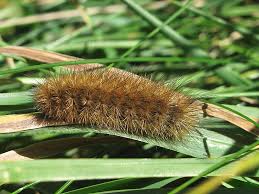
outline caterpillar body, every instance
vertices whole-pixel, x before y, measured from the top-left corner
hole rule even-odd
[[[96,69],[77,72],[72,72],[48,78],[36,88],[34,96],[37,108],[45,117],[70,124],[76,124],[89,125],[101,128],[105,128],[131,134],[158,139],[168,139],[175,140],[180,139],[191,130],[198,125],[200,112],[199,106],[199,102],[179,92],[175,89],[171,89],[165,86],[161,83],[154,82],[148,79],[128,73],[117,72],[112,69]]]

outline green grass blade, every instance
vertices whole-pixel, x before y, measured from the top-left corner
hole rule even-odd
[[[27,104],[31,104],[33,101],[33,97],[31,92],[29,91],[25,91],[27,92],[21,92],[5,93],[0,93],[0,105],[16,105]]]
[[[187,9],[196,14],[204,17],[216,23],[233,29],[243,34],[250,35],[254,35],[252,31],[249,29],[241,26],[237,26],[227,22],[227,21],[219,17],[217,17],[206,12],[191,6],[188,6]],[[179,1],[170,1],[175,5],[176,5],[180,7],[184,7],[184,5],[183,4],[178,2]],[[257,37],[255,36],[255,38],[259,38]]]
[[[10,138],[26,137],[31,136],[35,138],[41,135],[50,135],[50,136],[79,134],[86,133],[99,133],[113,135],[117,136],[131,139],[143,142],[162,147],[167,149],[176,151],[180,153],[198,158],[206,158],[211,157],[213,158],[225,155],[233,152],[254,141],[254,136],[253,136],[241,129],[233,128],[232,125],[227,125],[221,122],[216,122],[212,119],[207,119],[201,123],[204,127],[193,131],[191,134],[185,136],[183,140],[178,142],[166,141],[160,141],[148,138],[140,137],[128,134],[117,132],[119,131],[104,129],[96,129],[79,126],[48,127],[37,129],[29,130],[22,133],[0,134],[1,139]],[[222,131],[222,128],[226,128],[227,130]]]
[[[217,60],[214,59],[212,60],[208,58],[194,57],[189,58],[183,57],[185,58],[179,57],[131,57],[127,58],[121,58],[109,59],[105,58],[97,59],[90,59],[84,60],[70,61],[54,63],[44,64],[34,65],[23,67],[12,69],[4,70],[0,72],[0,75],[3,75],[13,73],[19,73],[23,72],[36,70],[41,69],[56,67],[61,66],[75,65],[84,64],[99,63],[104,64],[118,62],[184,62],[188,61],[197,62],[204,62],[210,64],[224,64],[229,62],[229,59]]]
[[[180,178],[178,177],[174,177],[172,178],[168,178],[158,182],[152,184],[142,188],[145,189],[156,189],[161,188],[165,186],[170,183],[171,183],[176,180]]]
[[[68,181],[63,185],[61,185],[63,186],[59,188],[54,194],[59,194],[64,193],[62,192],[66,190],[64,189],[66,189],[75,181],[71,180],[69,181]]]
[[[144,41],[150,39],[159,33],[161,29],[165,27],[165,26],[169,24],[179,16],[189,5],[191,1],[189,1],[185,3],[185,5],[174,14],[171,16],[163,23],[147,35],[143,40],[139,41],[136,45],[132,47],[124,53],[121,57],[123,58],[128,56],[134,51],[141,46]]]
[[[35,181],[35,182],[24,185],[26,186],[21,187],[10,194],[16,194],[20,193],[24,190],[30,188],[35,185],[39,183],[39,181]]]
[[[23,161],[8,161],[0,163],[0,169],[2,173],[0,175],[0,181],[6,183],[17,182],[22,181],[26,182],[33,181],[51,181],[74,180],[97,179],[133,178],[163,177],[183,176],[187,177],[192,176],[196,176],[210,167],[218,164],[222,160],[216,159],[200,159],[187,158],[183,159],[76,159],[63,159],[45,160]],[[225,175],[220,171],[213,171],[210,175],[212,176],[219,175]],[[256,171],[251,175],[255,177],[259,177],[259,171]],[[227,165],[229,167],[235,163]],[[204,174],[208,176],[208,173]]]
[[[182,36],[177,32],[173,29],[167,25],[161,28],[161,32],[168,38],[177,44],[187,49],[193,49],[193,53],[196,53],[201,56],[208,56],[206,52],[200,49],[194,44],[193,43]],[[152,25],[156,27],[162,26],[163,24],[163,22],[156,17],[151,14],[146,10],[142,7],[133,1],[131,0],[121,0],[140,16]]]
[[[233,165],[233,160],[235,160],[240,157],[247,152],[248,152],[255,147],[259,145],[259,140],[257,140],[257,141],[253,143],[248,146],[247,146],[233,154],[218,162],[213,165],[205,170],[198,175],[192,178],[186,182],[182,184],[170,192],[169,194],[174,194],[178,193],[186,188],[201,178],[211,173],[220,168],[221,168],[231,162],[232,162]]]
[[[110,181],[94,185],[93,185],[86,187],[74,190],[64,193],[65,194],[74,194],[89,193],[93,193],[102,191],[113,190],[123,188],[123,186],[126,186],[131,183],[134,182],[139,179],[131,178],[124,178],[126,179],[122,179]]]

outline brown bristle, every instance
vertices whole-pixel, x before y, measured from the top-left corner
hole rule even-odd
[[[109,69],[99,69],[99,70],[79,72],[73,72],[49,78],[42,84],[37,87],[35,94],[35,99],[38,110],[42,112],[46,117],[59,121],[63,121],[69,124],[79,124],[95,126],[101,128],[107,128],[130,134],[158,139],[181,139],[181,137],[197,125],[199,118],[199,103],[191,98],[182,94],[179,92],[168,88],[163,85],[144,78],[125,73],[117,73]]]

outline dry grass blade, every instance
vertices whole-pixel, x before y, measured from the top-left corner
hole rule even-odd
[[[79,60],[82,58],[79,58],[71,56],[53,52],[46,51],[35,49],[17,46],[9,46],[5,47],[1,47],[0,49],[0,53],[7,54],[11,54],[19,56],[33,60],[46,63],[54,63],[58,62],[71,61]],[[74,70],[87,69],[85,68],[89,69],[104,66],[100,64],[85,64],[87,65],[81,64],[83,65],[73,65],[65,67],[63,68],[69,68]]]
[[[9,133],[23,131],[33,129],[50,126],[65,125],[67,124],[48,120],[48,123],[37,114],[17,114],[15,115],[0,116],[0,133]],[[207,104],[207,108],[205,109],[204,110],[204,114],[205,112],[206,116],[210,116],[220,118],[229,122],[245,130],[258,136],[259,134],[258,128],[257,128],[250,122],[238,116],[231,112],[211,104]],[[256,120],[259,121],[259,119]]]
[[[0,28],[4,28],[8,27],[25,25],[42,22],[47,22],[47,21],[63,19],[70,18],[81,17],[81,13],[76,9],[71,9],[73,10],[69,10],[54,12],[40,14],[28,16],[23,17],[19,18],[8,19],[3,21],[0,21]],[[125,7],[120,5],[111,5],[113,6],[108,6],[104,9],[97,7],[88,8],[86,11],[88,15],[95,15],[101,12],[104,13],[115,13],[113,12],[119,13],[125,11]]]
[[[40,61],[38,62],[52,63],[64,61],[69,61],[78,60],[79,58],[67,55],[45,51],[34,49],[24,47],[14,46],[8,46],[6,47],[1,47],[0,49],[0,53],[12,54],[27,58],[33,60]]]
[[[72,10],[58,11],[52,12],[34,15],[22,17],[20,18],[14,18],[1,21],[0,22],[0,28],[5,28],[9,27],[26,25],[35,23],[46,22],[54,20],[67,19],[69,18],[82,17],[82,13],[77,9],[70,9]],[[86,14],[90,16],[95,15],[100,13],[105,14],[107,14],[122,13],[126,11],[126,7],[123,5],[118,5],[120,4],[116,5],[106,6],[105,8],[95,7],[91,7],[84,10]],[[149,5],[150,10],[151,9],[158,9],[162,7],[166,6],[170,3],[165,1],[166,2],[156,2]]]
[[[52,20],[64,19],[67,18],[80,17],[80,12],[79,14],[78,10],[65,10],[67,11],[62,11],[50,13],[35,15],[28,16],[19,18],[10,19],[3,21],[0,22],[0,28],[3,28],[15,26],[24,25],[41,22],[44,22]]]
[[[115,143],[113,142],[125,141],[124,139],[116,137],[109,136],[106,137],[96,137],[86,138],[82,137],[62,138],[53,140],[49,140],[37,143],[27,146],[23,148],[7,151],[7,152],[0,154],[0,161],[9,161],[24,160],[28,160],[46,158],[68,150],[71,149],[78,147],[85,146],[98,143],[98,144]]]
[[[220,107],[216,106],[212,104],[206,104],[203,110],[204,110],[205,115],[211,116],[213,117],[220,118],[229,122],[245,130],[258,136],[259,136],[259,130],[254,124],[239,116],[227,110]],[[255,118],[254,121],[257,122],[259,121],[259,118]]]
[[[12,54],[38,61],[48,63],[79,60],[80,59],[72,56],[51,52],[45,51],[29,48],[13,46],[4,47],[0,48],[0,53]],[[31,114],[27,114],[25,115],[12,115],[5,117],[0,117],[0,133],[5,133],[14,132],[46,126],[60,125],[62,123],[57,123],[49,122],[47,123],[43,121],[35,120],[35,116]],[[206,106],[201,106],[201,110],[203,110],[205,115],[220,118],[229,122],[245,130],[258,136],[259,135],[258,128],[255,127],[254,124],[239,116],[229,111],[219,107],[211,104],[207,104]],[[104,66],[101,64],[84,64],[80,65],[73,65],[66,67],[78,70],[86,69],[90,69]],[[136,75],[119,69],[113,68],[111,69],[116,73],[122,74],[122,76],[125,76],[125,73],[134,76],[138,76]],[[255,119],[256,123],[259,119]],[[14,123],[17,122],[17,124]]]
[[[22,131],[26,130],[39,128],[48,126],[59,125],[63,125],[66,123],[59,123],[52,121],[48,120],[47,122],[36,113],[37,114],[33,114],[29,113],[30,114],[21,114],[11,115],[1,116],[0,119],[0,133],[10,133]]]

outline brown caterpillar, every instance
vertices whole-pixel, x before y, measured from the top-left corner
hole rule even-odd
[[[160,83],[157,83],[145,78],[134,75],[126,72],[116,71],[107,68],[103,69],[91,70],[58,75],[57,77],[51,77],[37,87],[35,94],[35,100],[37,109],[47,117],[59,121],[63,121],[69,124],[79,124],[88,125],[115,130],[126,133],[158,139],[167,139],[174,140],[181,139],[183,135],[187,133],[198,125],[200,111],[199,102],[179,92],[175,89],[170,89]]]

